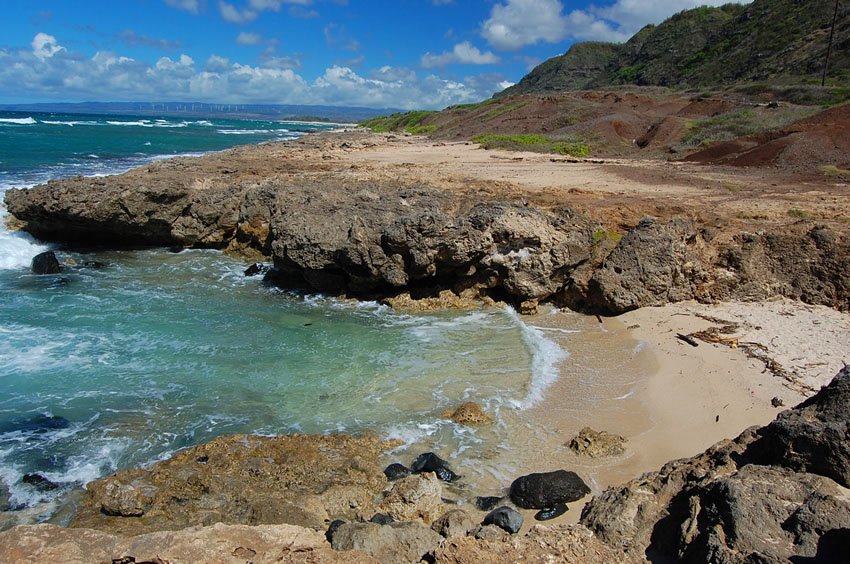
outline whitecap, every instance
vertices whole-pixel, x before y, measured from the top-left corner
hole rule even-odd
[[[31,117],[25,118],[0,118],[0,124],[26,125],[32,125],[37,123],[37,121]]]
[[[522,338],[532,356],[531,365],[531,378],[526,396],[521,400],[511,400],[511,405],[517,409],[526,409],[535,405],[543,399],[545,390],[559,378],[559,364],[569,357],[569,353],[552,340],[548,339],[540,329],[526,324],[513,308],[508,307],[505,311],[520,330]]]

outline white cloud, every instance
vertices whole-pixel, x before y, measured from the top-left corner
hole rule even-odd
[[[165,0],[166,4],[172,7],[189,12],[193,14],[198,14],[200,10],[200,0]]]
[[[219,10],[224,20],[232,23],[243,24],[255,20],[262,11],[270,11],[279,12],[283,4],[294,5],[294,7],[303,7],[312,5],[312,0],[248,0],[248,3],[241,9],[230,3],[223,0],[219,0]]]
[[[236,43],[240,45],[258,45],[262,42],[262,38],[259,34],[250,32],[242,32],[238,34],[236,39]]]
[[[700,6],[717,6],[731,2],[746,4],[752,0],[617,0],[602,6],[593,4],[587,9],[573,11],[563,15],[563,4],[558,0],[501,0],[505,2],[493,6],[489,19],[482,23],[481,34],[492,46],[504,50],[514,50],[540,42],[556,43],[568,39],[624,42],[644,26],[651,23],[658,23],[678,12]]]
[[[65,51],[65,47],[59,46],[55,37],[39,31],[32,40],[31,45],[34,55],[42,61],[55,55],[60,52]]]
[[[434,55],[429,52],[422,56],[420,63],[423,68],[439,68],[453,63],[482,65],[489,64],[495,64],[500,62],[499,57],[489,51],[483,53],[477,48],[467,41],[455,45],[451,52],[445,52],[439,55]]]
[[[490,18],[482,23],[482,36],[494,47],[505,50],[514,50],[543,41],[553,43],[566,39],[568,22],[562,11],[562,4],[557,0],[507,0],[506,4],[496,4],[491,11]]]
[[[259,66],[241,64],[213,54],[200,65],[186,54],[175,57],[161,57],[153,64],[102,50],[91,57],[63,49],[54,37],[38,34],[30,48],[0,50],[0,97],[5,101],[39,100],[76,101],[106,99],[120,101],[155,101],[164,99],[189,102],[236,103],[273,103],[351,105],[404,108],[441,108],[453,104],[479,101],[502,89],[505,77],[499,74],[472,75],[459,80],[447,80],[432,74],[420,74],[409,68],[387,66],[361,74],[347,66],[337,65],[328,68],[315,80],[308,80],[298,74],[301,63],[298,57],[269,57]]]

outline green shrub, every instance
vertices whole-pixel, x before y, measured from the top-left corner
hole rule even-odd
[[[409,111],[411,112],[400,113],[374,118],[361,123],[361,127],[366,127],[377,133],[383,133],[397,131],[406,130],[420,126],[423,120],[436,112],[432,111]]]
[[[471,141],[479,144],[485,149],[495,149],[518,150],[546,153],[554,153],[579,157],[584,157],[590,154],[591,150],[590,146],[581,141],[565,141],[553,140],[538,134],[499,134],[487,133],[474,136]]]

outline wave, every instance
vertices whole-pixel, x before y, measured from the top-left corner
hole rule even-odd
[[[266,134],[278,134],[291,133],[290,129],[246,129],[242,130],[238,129],[220,129],[216,131],[221,134],[230,135]]]
[[[562,348],[556,343],[546,337],[541,329],[529,325],[524,322],[513,308],[508,307],[506,311],[509,316],[520,329],[522,337],[532,356],[532,375],[528,391],[524,399],[510,401],[513,407],[521,410],[529,408],[542,401],[546,389],[557,380],[560,374],[559,367],[560,363],[569,358],[569,353]]]
[[[25,118],[0,118],[0,124],[28,125],[33,125],[37,123],[37,121],[31,117]]]
[[[40,123],[48,125],[62,125],[72,127],[82,125],[86,125],[90,126],[95,125],[102,125],[101,123],[94,121],[70,121],[48,120],[41,120]]]

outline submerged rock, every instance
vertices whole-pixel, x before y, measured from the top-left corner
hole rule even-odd
[[[476,508],[482,511],[489,511],[496,507],[505,497],[493,496],[485,496],[483,497],[479,496],[474,499],[474,503]]]
[[[411,466],[411,473],[433,472],[441,481],[452,482],[461,478],[449,468],[448,463],[432,452],[420,454],[414,461]]]
[[[60,485],[37,473],[29,473],[22,476],[21,482],[30,486],[41,492],[51,491],[59,489]]]
[[[570,440],[569,447],[576,454],[593,458],[616,456],[625,453],[624,445],[626,441],[624,437],[612,434],[605,431],[596,431],[586,426],[579,432],[577,436]]]
[[[486,515],[482,523],[484,526],[489,525],[494,525],[512,534],[517,533],[521,528],[524,520],[521,514],[514,509],[507,506],[503,506],[495,509]]]
[[[42,433],[51,430],[68,428],[70,425],[70,421],[64,417],[42,414],[38,414],[30,417],[20,417],[5,421],[0,423],[0,433],[19,432],[33,432]]]
[[[523,509],[539,509],[550,508],[562,503],[568,503],[579,500],[590,492],[590,488],[586,484],[574,471],[559,470],[551,472],[531,474],[518,478],[510,485],[510,500]]]
[[[62,268],[54,252],[52,251],[46,251],[35,256],[32,260],[31,269],[34,274],[40,275],[57,274],[61,272]]]
[[[247,267],[244,271],[244,276],[249,277],[257,276],[266,274],[270,270],[269,266],[262,263],[254,263]]]

